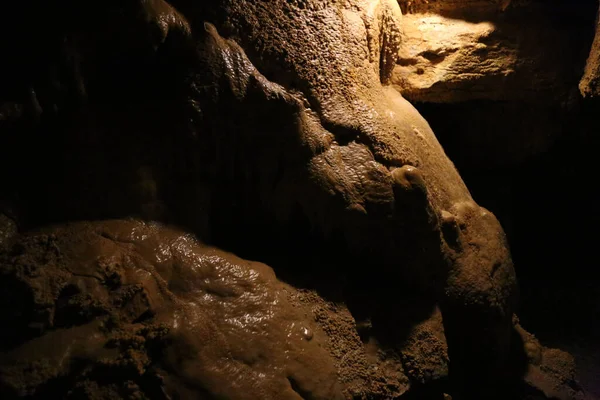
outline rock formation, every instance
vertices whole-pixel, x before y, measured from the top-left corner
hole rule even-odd
[[[81,222],[49,227],[22,235],[11,234],[9,249],[0,256],[0,269],[3,311],[1,318],[0,394],[5,398],[155,398],[304,399],[436,398],[436,385],[448,378],[448,354],[441,315],[436,309],[428,319],[413,326],[402,340],[393,346],[368,335],[370,327],[358,324],[344,303],[327,300],[313,290],[297,289],[278,280],[270,267],[260,263],[246,261],[200,242],[188,233],[156,224],[132,220],[109,220],[101,222]],[[574,398],[568,382],[573,379],[573,362],[566,353],[543,348],[533,336],[516,327],[531,364],[526,380],[554,398]]]
[[[429,117],[427,106],[433,103],[431,114],[436,120],[430,122],[437,126],[437,118],[444,130],[438,134],[452,136],[469,155],[473,168],[512,168],[548,150],[561,136],[564,122],[578,105],[578,92],[577,88],[591,43],[589,37],[597,2],[584,0],[576,3],[565,1],[548,2],[538,1],[463,1],[437,0],[403,2],[408,13],[403,16],[404,39],[392,79],[393,86],[412,102],[424,103],[425,116]],[[591,59],[588,65],[588,76],[594,67]]]
[[[588,96],[597,97],[600,92],[600,48],[600,20],[597,19],[597,25],[594,40],[586,65],[584,74],[580,82],[579,88],[583,96]],[[599,14],[600,16],[600,9]]]
[[[52,8],[42,18],[45,37],[24,53],[13,45],[5,50],[15,58],[3,73],[2,126],[6,165],[22,165],[18,176],[3,168],[2,270],[4,319],[5,353],[1,359],[2,389],[7,396],[51,396],[179,398],[421,398],[449,394],[461,400],[538,394],[570,399],[584,396],[572,382],[571,360],[561,351],[545,350],[515,323],[516,280],[503,230],[493,214],[476,204],[424,118],[391,86],[405,57],[400,6],[394,1],[178,1],[151,0],[102,5],[90,13],[76,5]],[[206,246],[182,232],[151,223],[117,220],[128,217],[179,225],[213,247]],[[28,11],[14,5],[15,32]],[[264,264],[245,261],[216,247],[269,264],[285,284]],[[64,225],[67,220],[109,220]],[[473,31],[478,40],[487,36],[480,26]],[[495,69],[501,76],[512,61]],[[36,156],[42,167],[24,161]]]

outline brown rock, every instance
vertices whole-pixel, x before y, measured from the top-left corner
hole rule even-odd
[[[600,93],[600,20],[597,20],[596,32],[592,46],[588,57],[583,76],[579,84],[580,93],[585,97],[597,97]],[[599,14],[600,16],[600,9]]]
[[[403,345],[396,350],[379,345],[374,339],[363,343],[356,332],[354,319],[345,306],[327,301],[313,291],[295,289],[277,280],[272,270],[264,264],[246,261],[196,241],[191,235],[163,226],[134,221],[112,220],[92,223],[84,222],[50,228],[20,236],[12,250],[0,255],[0,275],[14,283],[13,294],[32,298],[20,320],[5,321],[2,333],[22,333],[0,358],[0,393],[11,397],[33,395],[42,397],[97,396],[157,396],[161,398],[209,396],[234,399],[359,398],[393,398],[409,392],[412,383],[425,384],[447,375],[447,353],[439,311],[415,328]],[[30,329],[40,306],[48,310],[43,330]],[[4,297],[1,310],[3,317],[12,304]]]
[[[139,215],[178,222],[228,248],[250,249],[263,258],[283,241],[286,256],[324,251],[331,265],[316,271],[315,281],[329,273],[356,290],[375,333],[363,354],[349,310],[320,299],[319,317],[285,297],[294,290],[278,281],[270,267],[245,261],[196,242],[192,236],[141,223],[117,221],[59,227],[50,233],[27,236],[3,264],[5,293],[19,305],[1,315],[9,338],[4,389],[15,395],[57,390],[56,379],[67,375],[75,393],[106,392],[106,396],[148,390],[176,397],[278,398],[396,397],[407,393],[407,385],[443,377],[447,346],[449,378],[457,397],[500,396],[506,385],[516,281],[502,227],[493,215],[476,204],[424,118],[394,89],[386,85],[401,41],[399,6],[393,1],[173,1],[174,7],[162,0],[101,7],[83,25],[74,10],[53,10],[60,20],[48,30],[48,58],[36,65],[41,82],[32,89],[44,116],[34,131],[22,126],[15,131],[32,135],[48,168],[27,167],[28,178],[15,183],[15,190],[24,197],[23,209],[35,226],[49,221]],[[436,329],[421,329],[402,355],[403,327],[428,319],[437,304],[442,312],[446,343]],[[461,245],[445,241],[440,223],[444,211],[456,216]],[[49,348],[48,342],[57,343],[45,363],[31,366],[34,351]],[[32,148],[27,135],[18,137],[14,160]],[[294,232],[299,242],[281,240],[280,233]],[[301,241],[308,238],[319,243],[317,250]],[[401,370],[403,359],[410,363],[410,371]],[[347,374],[339,386],[337,372]]]
[[[403,18],[403,28],[404,34],[392,80],[395,87],[411,101],[442,103],[481,99],[507,101],[530,101],[538,104],[563,101],[571,92],[583,66],[582,50],[586,45],[583,40],[577,45],[573,45],[573,37],[584,37],[587,29],[586,25],[572,26],[569,21],[556,21],[560,13],[564,19],[581,18],[581,13],[590,8],[571,4],[550,4],[541,2],[507,1],[468,1],[460,2],[443,0],[439,1],[413,1],[409,11]],[[552,42],[552,52],[540,44]]]

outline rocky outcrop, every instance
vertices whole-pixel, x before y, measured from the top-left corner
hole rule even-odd
[[[597,21],[596,31],[593,44],[586,64],[584,74],[580,82],[579,87],[581,94],[585,97],[597,97],[600,93],[600,10],[599,12],[599,17]]]
[[[66,303],[67,323],[82,316],[85,323],[102,324],[102,316],[116,314],[117,337],[103,324],[78,333],[99,353],[87,356],[86,369],[70,370],[74,363],[7,370],[6,391],[23,396],[33,391],[54,390],[57,376],[99,393],[126,390],[158,381],[142,378],[153,363],[172,371],[162,386],[182,397],[195,392],[242,398],[276,398],[275,393],[313,398],[410,396],[431,381],[447,381],[448,392],[465,399],[500,398],[519,392],[524,372],[523,349],[514,334],[515,273],[503,230],[495,216],[475,202],[423,116],[388,84],[401,42],[400,9],[395,1],[220,1],[156,1],[101,5],[84,24],[78,9],[56,8],[45,36],[48,47],[37,44],[30,50],[40,52],[34,81],[23,75],[9,83],[14,90],[6,94],[5,138],[13,150],[1,162],[23,166],[19,180],[3,169],[3,201],[18,205],[21,225],[37,227],[53,222],[134,216],[181,225],[212,244],[261,261],[274,258],[273,269],[291,283],[305,279],[310,290],[332,278],[333,297],[341,302],[343,325],[327,324],[338,346],[325,351],[326,341],[306,310],[285,305],[304,301],[301,292],[279,283],[266,266],[243,267],[243,261],[187,241],[171,261],[155,261],[157,250],[143,247],[156,233],[152,227],[128,228],[126,233],[94,232],[93,224],[55,233],[69,242],[60,245],[41,237],[51,254],[30,262],[16,246],[5,265],[7,278],[24,307],[6,315],[23,323],[7,330],[13,339],[8,365],[55,337],[56,311]],[[367,363],[385,371],[385,378],[365,372],[340,354],[348,352],[362,359],[357,333],[374,346]],[[92,261],[103,257],[103,243],[131,262]],[[151,324],[162,320],[176,333],[163,341]],[[148,337],[158,339],[159,355],[138,350]],[[117,374],[106,389],[96,377],[113,367]],[[99,248],[67,249],[80,236]],[[82,263],[52,259],[64,248]],[[33,154],[40,157],[45,169],[21,161]],[[331,378],[345,368],[346,390]],[[207,254],[214,257],[204,272],[196,262]],[[286,336],[290,319],[305,327]],[[91,278],[90,289],[77,286],[82,277]],[[318,376],[307,376],[312,363],[320,368]],[[328,310],[318,320],[337,320]],[[37,381],[22,375],[33,368]],[[305,295],[321,303],[327,296]],[[10,70],[19,75],[18,57]],[[286,304],[285,292],[297,297]],[[413,333],[429,342],[422,346]],[[28,388],[27,380],[43,388]],[[386,349],[401,349],[389,356]]]
[[[407,33],[406,61],[397,67],[404,78],[406,96],[422,97],[423,101],[414,103],[431,125],[475,197],[492,209],[507,230],[522,290],[521,316],[528,327],[545,339],[569,351],[576,357],[583,385],[599,397],[596,338],[599,324],[586,316],[597,314],[598,303],[587,277],[589,254],[595,254],[595,246],[582,236],[572,237],[571,233],[587,231],[598,223],[597,218],[589,218],[582,204],[595,204],[598,200],[597,193],[586,183],[595,179],[594,151],[598,148],[597,129],[598,102],[594,100],[597,85],[597,41],[597,1],[505,2],[506,8],[500,8],[501,2],[458,2],[437,0],[402,2],[405,21],[414,18],[418,35]],[[450,57],[439,57],[441,68],[418,54],[427,56],[426,49],[444,48],[445,40],[462,45],[451,49]],[[444,31],[419,29],[423,21],[432,20],[440,22],[435,25],[452,36],[449,26],[461,27],[466,37],[444,36]],[[553,188],[557,178],[570,180],[568,196],[556,195]],[[564,281],[564,265],[572,265],[570,284]],[[534,71],[549,78],[544,82],[531,75]],[[476,29],[492,25],[493,30],[484,34]],[[556,331],[557,320],[564,328]],[[422,76],[417,73],[417,66],[422,68]],[[491,43],[498,47],[486,47]]]
[[[113,220],[93,223],[79,223],[45,229],[15,238],[10,249],[0,254],[2,349],[11,349],[0,356],[0,394],[5,398],[32,396],[40,398],[175,398],[282,399],[397,398],[447,377],[448,355],[439,312],[412,330],[402,346],[390,348],[365,335],[361,341],[355,320],[343,304],[327,301],[314,291],[296,289],[279,281],[269,266],[244,260],[199,242],[190,235],[172,228],[135,221]]]
[[[555,4],[551,6],[542,2],[483,1],[473,2],[431,1],[427,2],[413,2],[403,19],[404,37],[392,81],[397,89],[410,100],[437,103],[484,99],[500,101],[516,100],[547,104],[567,99],[580,75],[587,49],[584,41],[575,46],[573,41],[590,31],[583,21],[589,21],[589,5]],[[552,43],[550,51],[539,43]],[[574,20],[582,21],[580,26],[574,26]]]
[[[191,235],[155,225],[132,221],[108,221],[101,223],[82,223],[54,228],[23,236],[2,258],[2,347],[14,349],[0,356],[0,391],[4,398],[27,396],[62,398],[163,398],[296,399],[308,396],[317,399],[349,398],[338,381],[337,368],[342,360],[331,353],[335,337],[330,337],[323,328],[328,328],[330,333],[346,332],[343,342],[348,348],[334,354],[342,358],[347,351],[355,351],[352,358],[345,357],[345,371],[361,382],[364,391],[367,372],[359,362],[366,357],[347,313],[343,308],[336,313],[328,310],[326,302],[317,296],[311,301],[309,296],[277,281],[272,270],[263,264],[248,262],[198,242]],[[399,391],[408,389],[408,380],[399,372]],[[11,311],[10,300],[19,300]]]
[[[197,241],[192,235],[169,227],[132,220],[113,220],[90,223],[84,222],[46,228],[14,237],[9,248],[0,253],[0,333],[3,339],[0,360],[0,394],[7,399],[22,397],[44,398],[239,399],[319,399],[422,398],[448,379],[448,353],[441,316],[437,311],[410,330],[403,341],[393,346],[375,340],[365,323],[357,323],[345,305],[327,300],[312,290],[298,290],[278,280],[272,269],[261,263],[247,261]],[[563,352],[543,348],[536,339],[517,326],[526,347],[531,368],[527,378],[529,391],[541,390],[553,398],[576,399],[581,395],[567,386],[572,375],[572,362]]]
[[[404,39],[393,75],[394,86],[406,96],[414,101],[447,102],[454,102],[480,98],[500,97],[503,93],[503,85],[515,71],[518,56],[516,48],[493,38],[496,27],[490,22],[472,22],[447,18],[437,14],[407,14],[403,19]],[[516,95],[509,90],[508,95]]]
[[[578,108],[581,100],[577,88],[590,48],[597,2],[593,1],[572,2],[514,1],[472,1],[460,2],[440,0],[401,2],[405,11],[403,18],[404,35],[392,81],[393,85],[407,98],[415,103],[435,129],[446,145],[464,149],[457,156],[465,159],[456,161],[465,168],[489,169],[513,168],[547,151],[564,133],[565,123]],[[593,69],[593,56],[588,63],[588,70]]]

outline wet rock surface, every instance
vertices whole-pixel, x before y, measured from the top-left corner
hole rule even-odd
[[[78,223],[44,230],[22,236],[12,249],[2,255],[3,307],[3,347],[11,349],[1,356],[3,397],[70,398],[88,397],[101,398],[226,398],[247,399],[270,398],[294,399],[306,397],[325,399],[343,398],[335,366],[338,361],[328,350],[335,339],[322,330],[313,309],[326,303],[316,295],[316,301],[296,301],[302,294],[277,280],[272,270],[263,264],[245,261],[199,242],[188,234],[154,224],[115,220],[98,223]],[[344,320],[325,311],[331,331],[344,329]],[[9,301],[22,300],[14,318],[6,318]],[[346,338],[348,348],[354,345],[364,354],[358,336]],[[356,370],[356,356],[346,361]],[[6,334],[15,334],[12,341],[6,341]]]
[[[326,300],[314,290],[298,290],[278,280],[270,267],[260,263],[247,261],[197,241],[192,235],[173,228],[132,220],[107,220],[50,227],[19,235],[11,247],[0,254],[3,353],[0,357],[0,392],[4,398],[117,398],[158,399],[181,398],[274,399],[399,398],[438,398],[447,387],[448,355],[441,314],[435,310],[429,318],[411,329],[404,341],[391,346],[378,340],[364,323],[357,322],[344,304]],[[579,398],[576,390],[564,393],[573,377],[571,357],[558,350],[544,349],[534,337],[516,326],[524,340],[531,367],[526,379],[533,389],[537,384],[551,398]]]
[[[14,297],[19,305],[6,312],[3,387],[8,396],[44,396],[48,393],[89,397],[163,396],[186,398],[439,398],[446,393],[460,399],[503,398],[536,392],[539,396],[584,396],[579,390],[560,392],[573,378],[562,352],[540,374],[552,384],[541,387],[536,377],[524,384],[527,360],[513,320],[517,282],[503,230],[493,214],[476,204],[424,117],[390,85],[402,44],[401,11],[395,1],[172,1],[153,1],[103,5],[90,14],[77,7],[49,7],[39,22],[45,36],[40,42],[18,22],[28,15],[26,5],[13,5],[13,34],[23,34],[30,47],[5,46],[13,62],[2,67],[1,130],[3,145],[1,202],[15,207],[14,217],[2,220],[3,242],[13,249],[5,253],[3,303],[8,310]],[[156,225],[122,221],[63,225],[65,221],[133,217],[176,224],[215,247],[202,246],[190,237]],[[226,248],[247,259],[266,261],[291,287],[278,281],[269,267],[240,260],[215,248]],[[44,233],[26,233],[14,247],[16,220],[23,232],[56,223]],[[35,354],[42,347],[50,352],[40,366]]]

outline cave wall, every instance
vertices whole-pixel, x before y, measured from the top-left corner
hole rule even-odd
[[[413,25],[406,34],[412,46],[406,49],[404,61],[397,67],[397,86],[428,120],[477,200],[489,206],[498,216],[507,232],[520,282],[522,321],[541,337],[557,344],[562,343],[576,354],[586,381],[595,394],[600,393],[597,383],[598,370],[597,323],[600,307],[591,273],[596,268],[594,244],[598,216],[588,208],[600,200],[593,186],[598,169],[594,155],[598,146],[598,102],[595,98],[597,90],[597,2],[537,2],[533,1],[475,2],[462,2],[438,1],[420,2],[414,1],[405,3],[406,16]],[[448,44],[443,40],[446,31],[454,39]],[[410,72],[414,84],[401,76]],[[436,22],[438,29],[423,29]],[[415,73],[428,78],[420,81]]]
[[[561,346],[578,341],[588,343],[592,336],[582,336],[598,311],[586,258],[593,250],[593,239],[582,233],[597,226],[597,215],[590,211],[598,199],[593,190],[597,102],[579,97],[576,87],[588,57],[587,77],[593,70],[594,51],[588,56],[594,33],[595,2],[584,2],[576,6],[565,2],[473,1],[402,2],[405,25],[397,62],[388,79],[424,115],[466,182],[476,200],[497,214],[507,232],[522,280],[522,309],[524,323],[541,331],[541,336]],[[186,38],[189,27],[168,10],[135,6],[132,1],[125,6],[109,5],[92,14],[76,6],[66,11],[48,7],[31,18],[44,34],[40,36],[17,22],[30,17],[26,3],[10,5],[10,21],[3,25],[6,54],[15,62],[2,64],[0,114],[2,203],[5,232],[14,232],[13,218],[23,228],[69,219],[98,219],[133,215],[187,223],[204,234],[214,229],[201,211],[212,204],[197,180],[213,176],[214,170],[201,168],[202,160],[219,158],[203,150],[194,135],[198,105],[188,101],[186,75],[196,47]],[[225,35],[235,36],[235,27],[228,27],[220,10],[183,1],[174,3],[185,15],[200,15],[190,23],[200,26],[202,16],[221,24]],[[262,71],[292,89],[304,89],[269,64],[263,60]],[[241,214],[232,213],[229,202],[218,218],[231,224],[221,227],[221,238],[226,237]],[[276,130],[267,124],[270,114],[257,111],[251,123],[267,126],[267,133]],[[168,33],[160,24],[147,23],[166,16],[179,25]],[[423,24],[438,25],[443,33],[422,29]],[[10,36],[22,36],[25,45],[16,47]],[[272,153],[266,151],[255,156],[267,160]],[[274,105],[275,110],[286,112],[285,105]],[[225,155],[216,165],[225,165],[229,158]],[[252,142],[237,144],[239,152]],[[456,41],[448,41],[447,31],[452,33]],[[180,148],[187,148],[186,156],[180,157]],[[234,111],[243,114],[246,103]],[[199,216],[194,222],[187,219],[189,215]],[[238,175],[228,182],[234,187]],[[252,224],[263,222],[260,215]],[[568,268],[570,280],[563,279]],[[237,146],[232,139],[226,145]]]

